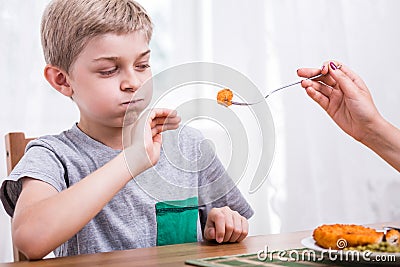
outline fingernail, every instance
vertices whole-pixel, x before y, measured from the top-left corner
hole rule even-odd
[[[324,64],[321,68],[321,71],[323,71],[325,67],[325,66]]]
[[[335,62],[330,62],[330,65],[333,70],[336,70],[337,68],[337,66],[333,63]]]

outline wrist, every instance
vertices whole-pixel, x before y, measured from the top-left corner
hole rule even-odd
[[[142,153],[136,148],[134,146],[130,146],[126,148],[125,148],[122,153],[121,152],[124,162],[125,168],[129,174],[131,178],[133,178],[152,166],[151,162],[147,155]]]
[[[135,172],[137,171],[131,168],[133,167],[128,165],[126,155],[125,150],[123,151],[114,159],[118,161],[118,165],[120,166],[120,175],[128,180],[130,180],[134,178],[139,173]]]
[[[388,154],[397,153],[400,151],[400,142],[399,144],[400,133],[398,129],[380,115],[379,118],[366,129],[366,134],[362,140],[360,140],[361,143],[368,147],[382,157],[387,161],[386,157]]]
[[[359,140],[358,141],[368,147],[374,146],[374,144],[382,142],[382,141],[384,137],[384,133],[389,130],[390,126],[391,126],[389,122],[388,122],[379,114],[378,116],[363,129],[364,133],[363,137]]]
[[[368,147],[376,153],[383,159],[398,171],[400,172],[400,161],[399,157],[400,153],[400,130],[384,119],[382,118],[375,126],[366,137],[362,142],[362,143]]]

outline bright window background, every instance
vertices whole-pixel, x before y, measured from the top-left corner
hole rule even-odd
[[[360,74],[368,84],[377,106],[383,115],[395,125],[400,126],[398,71],[400,39],[398,10],[400,10],[400,1],[354,0],[347,1],[295,0],[257,0],[247,3],[237,0],[162,0],[141,0],[141,4],[147,9],[154,21],[155,29],[152,44],[152,65],[154,74],[182,62],[209,61],[226,65],[239,71],[247,76],[265,93],[278,86],[298,80],[296,69],[302,66],[319,67],[325,60],[337,59],[342,61]],[[247,192],[252,173],[248,172],[239,187],[257,213],[250,221],[250,235],[311,229],[322,223],[370,223],[380,221],[400,220],[400,175],[373,153],[344,134],[317,105],[308,98],[299,86],[278,93],[268,100],[276,128],[276,147],[275,160],[269,178],[254,195]],[[39,36],[40,17],[48,0],[36,0],[28,4],[22,0],[7,1],[0,0],[0,109],[0,137],[11,131],[25,131],[29,137],[58,133],[71,127],[78,119],[78,112],[73,102],[59,94],[47,84],[42,74],[44,65]],[[12,261],[9,218],[0,208],[0,261]],[[218,142],[224,137],[207,123],[201,123],[198,127],[203,129],[206,136]],[[0,141],[0,177],[6,177],[4,141]],[[257,165],[257,140],[252,140],[250,148],[254,157],[252,163]],[[224,163],[229,151],[217,150]]]

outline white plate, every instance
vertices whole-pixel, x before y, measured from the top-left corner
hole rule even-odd
[[[322,251],[327,250],[319,246],[315,243],[315,241],[312,236],[310,237],[308,237],[301,240],[301,244],[307,248],[312,249],[318,251]]]
[[[301,244],[306,248],[321,252],[325,257],[325,259],[330,260],[336,263],[340,262],[344,264],[348,263],[349,264],[359,263],[365,265],[393,265],[400,266],[400,253],[368,252],[364,252],[326,249],[321,247],[317,245],[312,237],[308,237],[301,240]]]

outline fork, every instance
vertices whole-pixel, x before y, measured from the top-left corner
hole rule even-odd
[[[250,103],[246,103],[231,101],[232,105],[238,105],[245,106],[254,105],[262,102],[266,99],[271,95],[276,92],[289,87],[299,84],[303,81],[301,80],[296,82],[295,82],[278,88],[274,90],[273,90],[266,95],[263,100],[257,101],[259,102]],[[323,74],[320,74],[313,76],[306,79],[304,80],[314,80],[319,78],[324,75]]]

